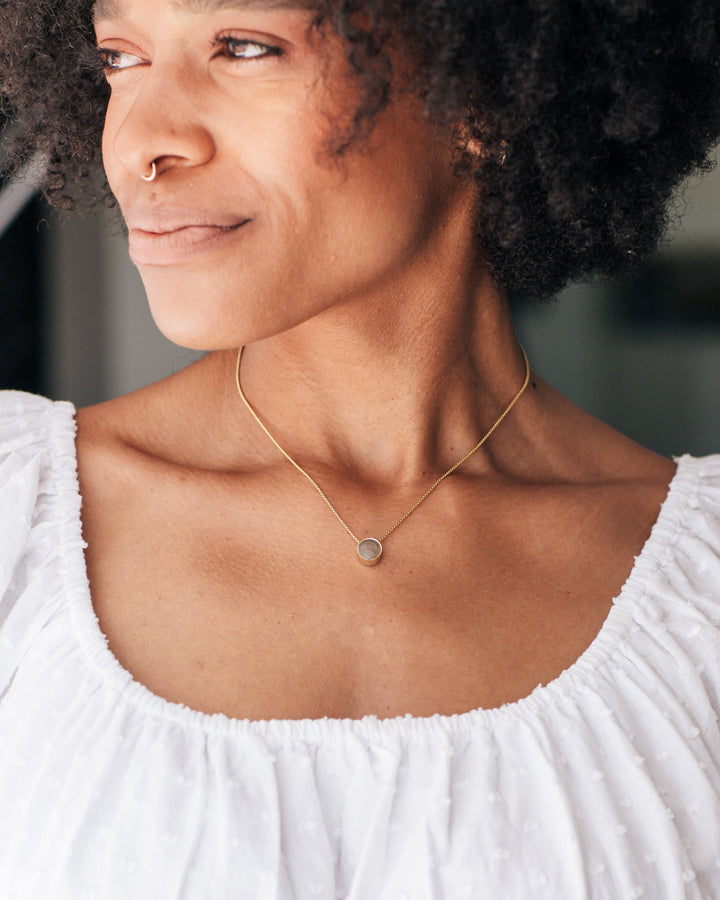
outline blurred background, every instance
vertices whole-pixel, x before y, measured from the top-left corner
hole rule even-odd
[[[518,330],[534,369],[554,386],[595,415],[649,447],[665,454],[720,452],[720,173],[717,169],[703,178],[691,180],[677,198],[677,207],[683,214],[666,244],[640,276],[618,285],[571,285],[553,303],[537,305],[516,297],[513,304]],[[34,192],[35,174],[31,164],[20,180],[2,182],[0,193],[0,387],[31,391],[84,406],[143,386],[189,364],[198,354],[171,344],[157,331],[147,308],[141,281],[127,256],[126,243],[117,211],[81,216],[50,211]]]

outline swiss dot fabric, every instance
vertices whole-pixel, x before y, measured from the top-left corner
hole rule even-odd
[[[599,634],[579,660],[556,679],[519,702],[449,717],[337,720],[242,721],[198,712],[163,700],[135,682],[110,653],[93,612],[84,565],[74,443],[74,408],[13,392],[0,395],[0,897],[4,900],[559,900],[710,900],[720,895],[720,457],[682,458],[655,528]]]

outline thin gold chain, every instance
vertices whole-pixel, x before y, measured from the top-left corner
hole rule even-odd
[[[527,387],[530,379],[530,366],[524,348],[520,346],[525,363],[525,376],[522,386],[492,426],[483,436],[477,444],[448,470],[440,476],[403,516],[379,539],[381,543],[412,514],[442,482],[466,461],[482,446],[498,427],[510,412],[522,395]],[[290,456],[269,431],[250,404],[241,387],[240,374],[240,367],[244,346],[238,350],[236,366],[236,386],[240,397],[251,414],[275,446],[296,469],[309,480],[348,534],[358,544],[360,540],[352,531],[337,511],[317,482]]]

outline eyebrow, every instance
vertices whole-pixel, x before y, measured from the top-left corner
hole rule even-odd
[[[312,4],[299,0],[172,0],[172,6],[176,11],[193,14],[207,14],[229,8],[240,10],[249,9],[306,9]],[[96,0],[93,9],[93,17],[94,21],[106,19],[123,19],[124,17],[120,0]]]

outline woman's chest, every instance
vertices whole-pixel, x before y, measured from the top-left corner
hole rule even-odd
[[[651,488],[563,489],[477,485],[473,478],[450,480],[386,539],[378,566],[360,566],[353,541],[307,483],[284,470],[268,478],[234,478],[142,464],[97,466],[93,457],[81,453],[81,483],[88,572],[95,610],[114,655],[135,678],[160,696],[205,712],[255,719],[452,714],[514,701],[556,677],[582,654],[599,631],[650,530],[665,492],[664,484]],[[357,493],[358,517],[372,523],[396,517],[383,498],[363,508],[364,496]],[[398,499],[400,513],[408,501]]]
[[[540,683],[550,682],[582,654],[599,630],[611,604],[589,603],[586,597],[544,597],[536,591],[528,596],[534,606],[519,596],[499,601],[467,593],[468,584],[426,585],[434,600],[420,605],[415,598],[394,596],[378,607],[379,599],[350,598],[338,590],[333,603],[320,602],[307,590],[283,597],[194,580],[190,575],[181,582],[168,578],[155,586],[127,581],[121,592],[96,591],[95,610],[113,653],[137,680],[164,698],[210,713],[221,712],[236,718],[305,718],[453,714],[481,707],[491,708],[527,695]]]
[[[290,514],[255,529],[226,528],[199,515],[151,518],[149,523],[116,516],[111,527],[86,528],[88,566],[95,609],[112,651],[136,679],[161,696],[206,712],[221,712],[237,718],[301,718],[452,714],[514,701],[557,676],[583,653],[599,630],[629,570],[627,558],[616,565],[594,566],[592,553],[549,541],[526,541],[458,522],[450,546],[419,524],[387,541],[382,563],[370,569],[357,563],[352,542],[323,523],[303,534],[299,531],[301,517]]]

